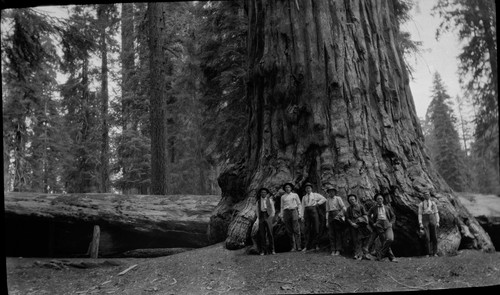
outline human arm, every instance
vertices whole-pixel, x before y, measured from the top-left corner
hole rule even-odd
[[[386,210],[387,208],[390,212],[390,219],[389,221],[391,225],[394,225],[396,220],[396,216],[392,208],[393,207],[387,206],[386,205]]]
[[[326,202],[326,198],[320,194],[316,194],[317,201],[317,205],[321,205],[325,203]]]
[[[341,211],[342,212],[338,213],[344,215],[346,213],[347,209],[342,199],[343,198],[338,197],[338,202],[341,209]]]
[[[282,220],[283,219],[284,205],[284,196],[283,194],[280,198],[280,211],[279,216]]]
[[[422,204],[421,202],[418,206],[418,219],[419,227],[421,228],[423,227],[422,220]]]
[[[305,203],[305,197],[302,198],[302,202],[299,198],[297,194],[295,194],[295,197],[296,203],[298,207],[298,211],[299,219],[302,219],[304,213]]]
[[[438,204],[434,203],[434,211],[436,222],[436,226],[439,227],[440,221],[439,214],[438,210],[437,205]]]
[[[271,219],[274,218],[276,212],[275,211],[275,206],[272,196],[270,199],[269,197],[270,213],[270,217]]]
[[[259,215],[259,200],[257,200],[255,206],[255,214],[257,218],[258,221]]]

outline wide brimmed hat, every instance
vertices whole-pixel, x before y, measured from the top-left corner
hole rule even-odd
[[[283,184],[282,188],[285,189],[286,185],[290,185],[292,189],[296,186],[294,184],[290,182],[287,182]]]
[[[313,188],[313,185],[311,183],[307,182],[306,184],[305,182],[304,188],[308,186],[311,186],[309,187]]]
[[[353,196],[354,196],[356,200],[358,199],[357,195],[353,194],[349,194],[347,197],[347,199],[348,201],[350,197]]]
[[[258,192],[260,195],[261,191],[265,190],[268,194],[271,194],[270,190],[265,187],[263,187],[259,189]]]

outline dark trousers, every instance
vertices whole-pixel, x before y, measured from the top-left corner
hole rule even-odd
[[[429,255],[433,255],[437,253],[437,239],[436,222],[435,215],[433,214],[423,214],[422,217],[422,223],[424,228],[425,234],[425,238],[426,242],[425,242],[427,254]]]
[[[351,226],[349,228],[351,235],[352,242],[353,244],[354,256],[360,256],[368,254],[368,244],[370,240],[370,235],[366,235],[362,233],[360,228],[355,228]]]
[[[259,244],[259,251],[262,252],[267,252],[270,247],[270,251],[274,252],[274,245],[273,230],[271,221],[269,220],[269,216],[267,212],[262,212],[259,214],[261,214],[259,218],[259,228],[258,230],[260,239]],[[266,241],[267,239],[269,242],[269,246]]]
[[[381,259],[385,257],[389,257],[391,259],[395,257],[392,251],[391,246],[394,240],[394,234],[392,228],[387,220],[377,220],[374,226],[373,234],[371,240],[374,241],[378,235],[381,243],[381,247],[377,253],[377,259]]]
[[[306,248],[311,249],[319,244],[317,240],[319,231],[319,218],[317,208],[316,206],[308,206],[310,207],[305,207],[304,212],[305,233],[306,243]]]
[[[329,211],[328,213],[327,211],[328,217],[328,233],[331,251],[341,251],[342,249],[342,235],[344,228],[343,223],[340,221],[335,219],[336,215],[337,217],[338,212]]]
[[[284,222],[286,231],[290,239],[290,242],[292,249],[300,250],[301,248],[300,230],[299,219],[297,209],[285,209],[283,215]]]

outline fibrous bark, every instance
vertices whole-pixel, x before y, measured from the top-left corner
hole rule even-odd
[[[344,199],[350,193],[356,194],[367,209],[374,203],[372,199],[376,192],[390,193],[396,216],[394,252],[398,255],[415,255],[420,250],[411,245],[418,244],[417,229],[417,205],[422,192],[434,191],[441,215],[441,227],[439,231],[439,250],[444,253],[456,252],[460,244],[464,227],[473,231],[477,247],[487,250],[494,249],[488,236],[462,205],[432,166],[424,148],[423,136],[415,110],[408,77],[397,41],[397,27],[392,1],[364,1],[360,0],[340,1],[314,1],[308,0],[286,1],[250,0],[248,4],[249,30],[249,77],[247,94],[250,106],[247,156],[241,162],[228,165],[219,178],[223,196],[211,219],[209,235],[214,242],[224,240],[228,249],[241,248],[248,242],[251,226],[256,217],[254,211],[254,197],[259,187],[264,186],[276,194],[285,182],[295,182],[298,195],[303,196],[303,183],[310,182],[314,184],[314,190],[324,194],[325,184],[333,184]]]

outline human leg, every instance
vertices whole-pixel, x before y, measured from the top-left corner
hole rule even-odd
[[[304,219],[305,227],[304,225],[305,233],[305,237],[306,241],[304,250],[309,249],[311,249],[312,245],[312,236],[313,232],[312,231],[313,223],[313,219],[312,212],[310,207],[306,207],[304,211]]]
[[[383,239],[383,245],[382,243],[381,253],[380,257],[383,258],[387,256],[391,261],[394,257],[394,253],[393,255],[392,250],[390,247],[394,240],[394,236],[393,232],[392,227],[387,227],[382,235],[381,239]]]
[[[292,210],[293,231],[293,235],[295,244],[294,246],[296,250],[301,250],[301,245],[300,228],[298,214],[297,210]]]
[[[291,210],[285,210],[284,212],[283,219],[285,225],[285,229],[290,241],[292,251],[293,250],[295,250],[295,243],[294,230],[294,226],[292,212]]]
[[[336,252],[338,252],[342,251],[342,237],[343,225],[339,221],[334,219],[333,221],[334,233],[334,247]]]
[[[316,207],[313,207],[312,211],[311,209],[312,222],[313,224],[311,230],[311,235],[312,235],[311,240],[312,246],[311,244],[311,249],[317,248],[318,246],[319,225],[319,220],[318,211]]]
[[[269,241],[269,245],[271,250],[272,255],[273,254],[275,253],[274,240],[273,230],[272,223],[268,218],[266,221],[266,228],[267,236]]]
[[[436,228],[435,224],[431,223],[430,222],[428,226],[430,239],[429,240],[429,250],[430,250],[429,254],[432,255],[436,255],[437,253],[437,235]]]
[[[349,230],[351,237],[353,254],[355,258],[360,257],[361,257],[363,253],[362,253],[360,241],[359,233],[358,229],[355,228],[351,226],[350,225]]]

